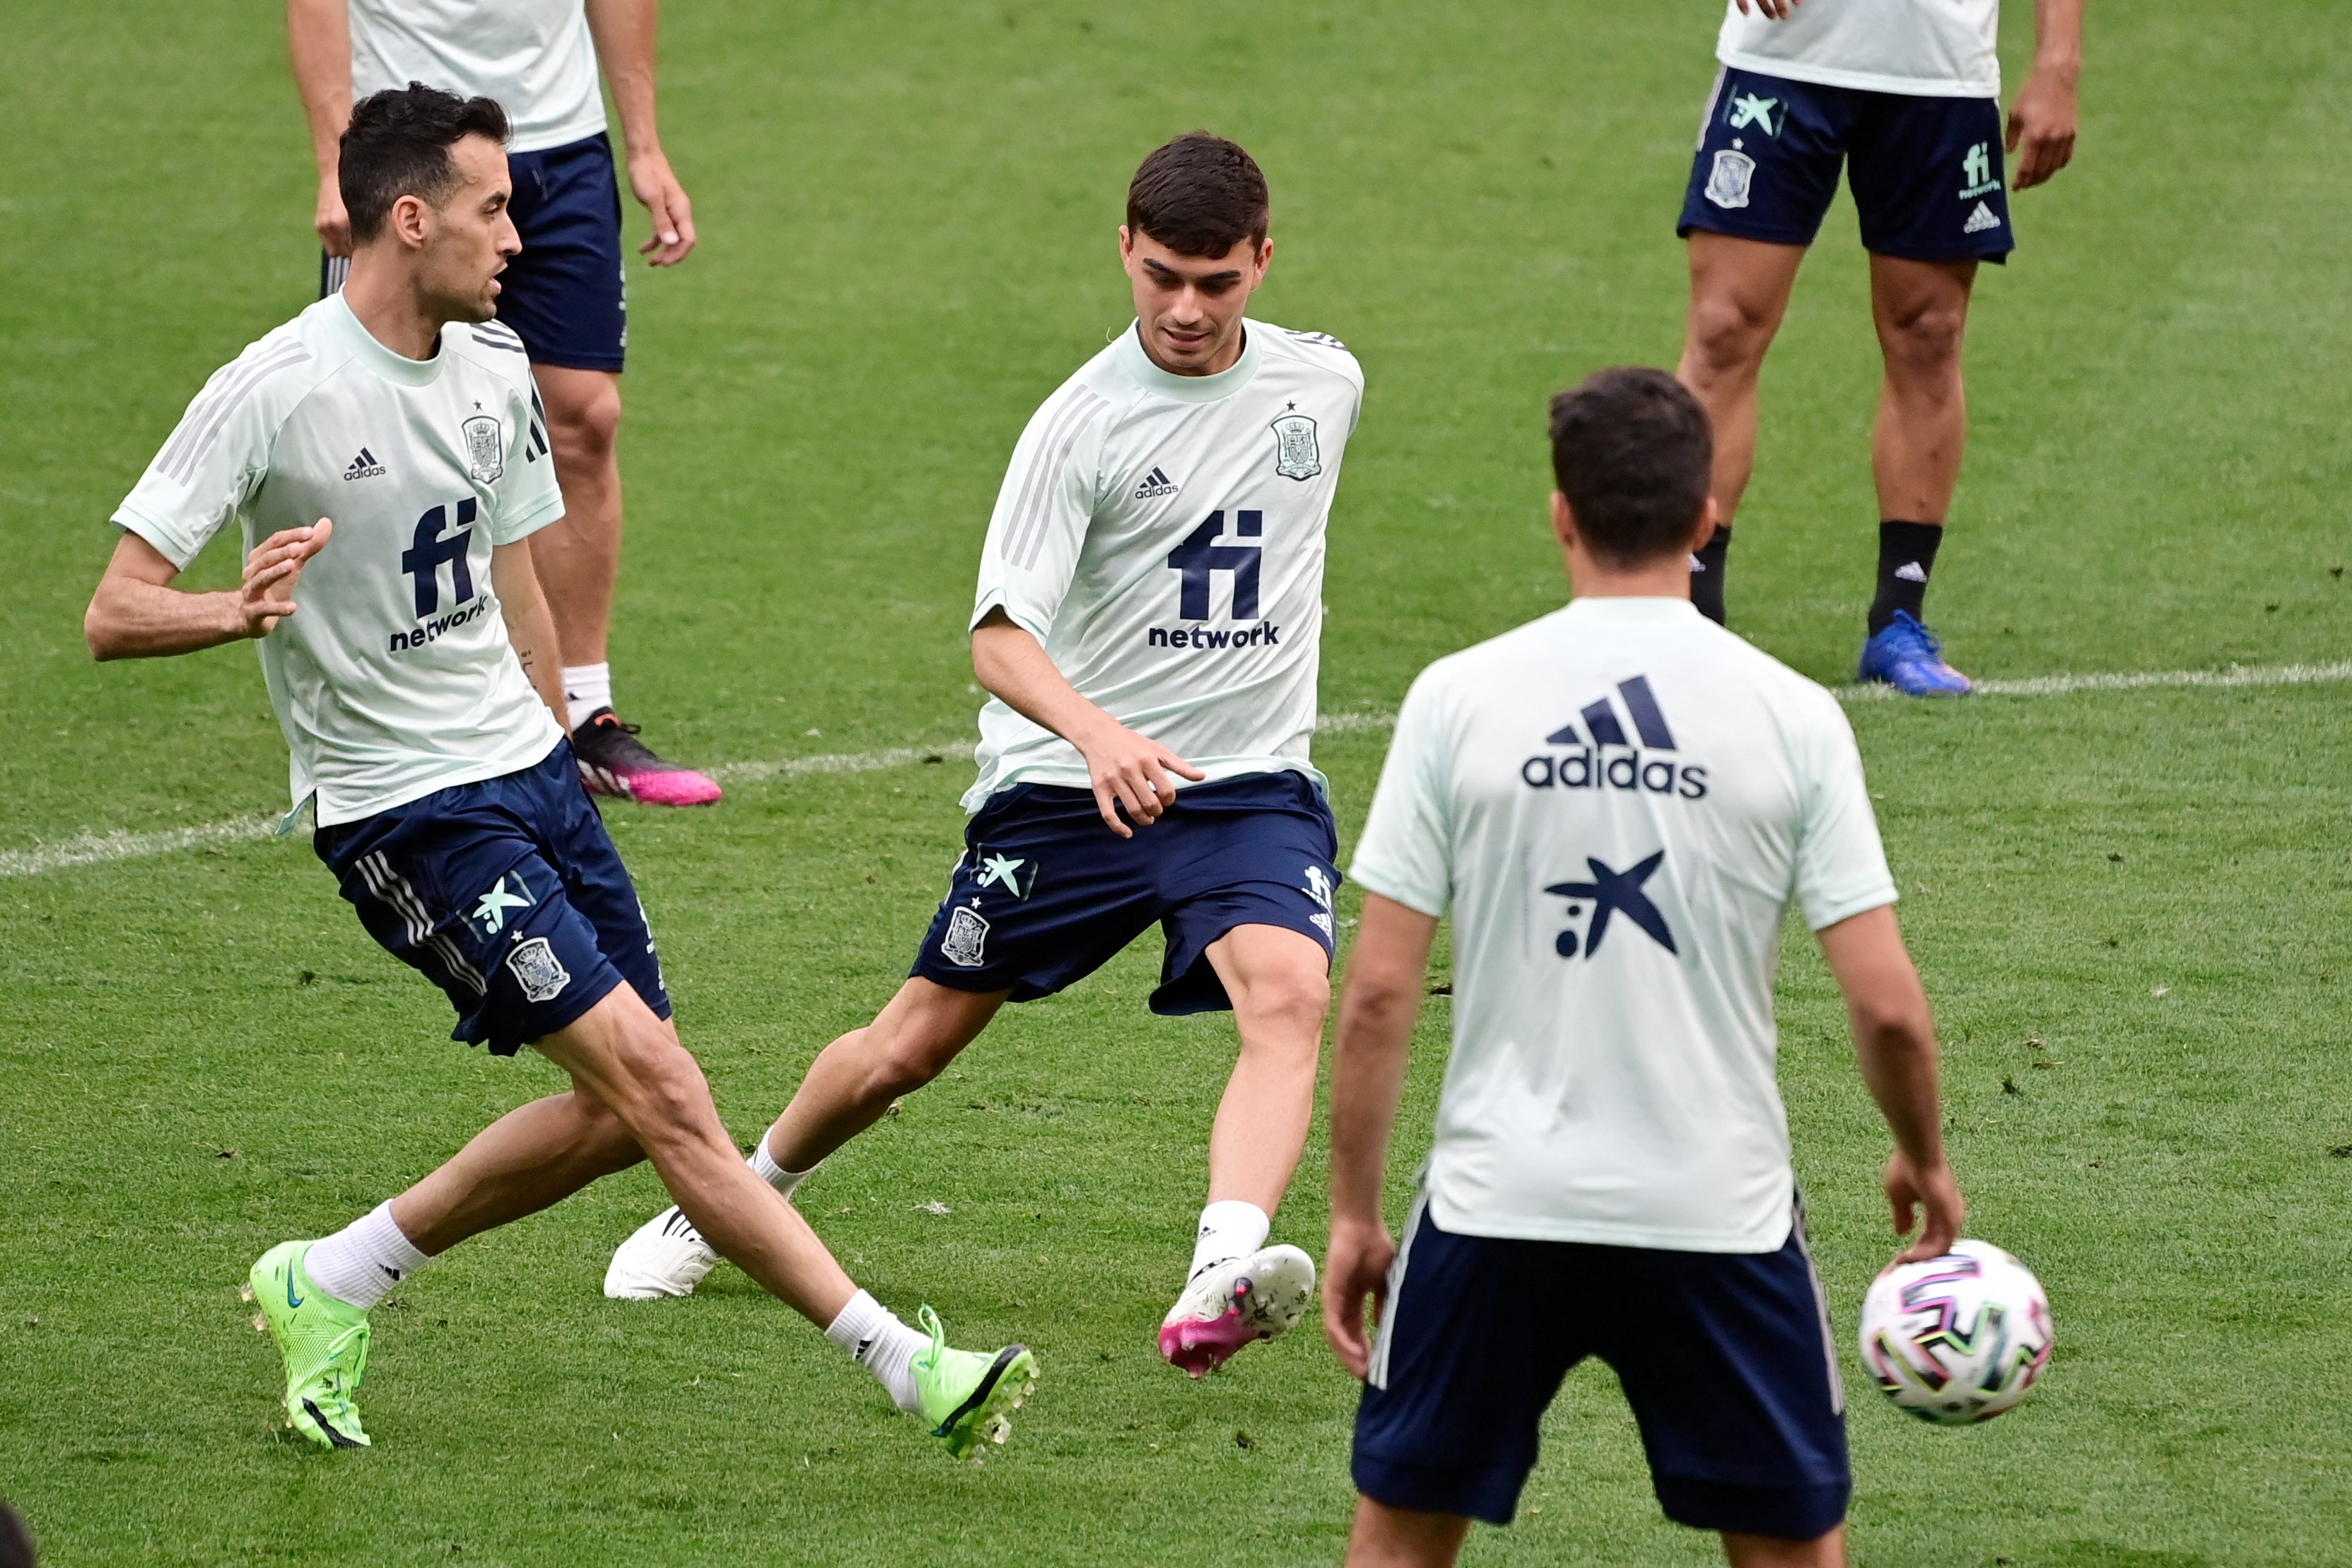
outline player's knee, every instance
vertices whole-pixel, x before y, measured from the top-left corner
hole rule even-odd
[[[1956,366],[1960,355],[1966,316],[1965,309],[1936,303],[1892,316],[1883,323],[1881,337],[1890,365],[1913,371],[1943,372]]]
[[[920,1088],[936,1079],[956,1056],[961,1045],[917,1030],[906,1029],[884,1032],[877,1027],[867,1030],[866,1058],[866,1098],[887,1100]]]
[[[600,382],[595,390],[572,400],[549,403],[547,409],[551,438],[562,452],[572,455],[574,460],[601,458],[615,449],[623,406],[617,386],[609,381]]]
[[[1256,979],[1249,984],[1242,1005],[1253,1021],[1272,1026],[1273,1032],[1294,1049],[1303,1048],[1310,1054],[1318,1049],[1322,1027],[1329,1008],[1331,990],[1328,974],[1303,967]]]
[[[705,1078],[695,1058],[675,1040],[650,1032],[625,1055],[623,1078],[614,1111],[643,1145],[698,1138],[715,1120],[715,1107]]]
[[[1755,302],[1727,291],[1694,300],[1689,325],[1690,357],[1702,374],[1719,375],[1752,369],[1769,344],[1773,325],[1772,316]]]

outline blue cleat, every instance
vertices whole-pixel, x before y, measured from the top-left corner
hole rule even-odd
[[[1939,639],[1906,612],[1897,610],[1891,623],[1864,644],[1856,679],[1888,684],[1905,695],[1921,697],[1962,695],[1972,689],[1970,680],[1942,659]]]

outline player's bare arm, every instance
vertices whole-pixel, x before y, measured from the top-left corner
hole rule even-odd
[[[1965,1205],[1942,1144],[1938,1082],[1938,1056],[1928,1002],[1900,934],[1893,906],[1882,906],[1825,928],[1817,933],[1825,958],[1845,998],[1862,1074],[1897,1144],[1885,1171],[1885,1184],[1896,1233],[1906,1237],[1917,1222],[1921,1234],[1896,1261],[1933,1258],[1949,1251],[1965,1220]]]
[[[509,640],[526,676],[560,726],[565,721],[566,709],[554,624],[541,586],[530,552],[531,542],[530,538],[494,547],[491,559],[492,581]]]
[[[633,194],[652,216],[653,233],[638,250],[656,267],[675,265],[690,254],[698,241],[689,200],[673,172],[660,142],[656,119],[656,65],[659,0],[586,0],[585,12],[599,59],[622,121],[627,174]]]
[[[2077,132],[2077,89],[2082,59],[2082,32],[2084,0],[2035,0],[2036,54],[2033,66],[2007,118],[2006,150],[2018,158],[2011,184],[2020,191],[2044,183],[2071,162]]]
[[[1197,783],[1206,775],[1166,747],[1126,727],[1071,687],[1033,635],[998,610],[992,611],[972,633],[974,675],[984,688],[1024,717],[1061,736],[1077,748],[1087,763],[1092,790],[1105,823],[1120,837],[1132,837],[1133,828],[1118,815],[1122,807],[1134,824],[1150,825],[1173,802],[1178,788],[1173,774]]]
[[[313,144],[319,179],[314,225],[323,249],[330,257],[350,257],[352,246],[350,224],[339,186],[340,141],[352,112],[352,53],[347,0],[286,0],[289,58]]]
[[[1384,1304],[1385,1278],[1396,1248],[1382,1215],[1381,1197],[1390,1137],[1401,1100],[1436,919],[1381,895],[1368,892],[1343,984],[1331,1079],[1331,1237],[1325,1268],[1324,1321],[1328,1337],[1344,1365],[1360,1380],[1367,1374],[1370,1347],[1363,1307],[1368,1294]]]
[[[239,588],[194,594],[172,587],[180,569],[147,541],[131,532],[123,534],[86,612],[84,635],[94,658],[101,661],[129,658],[165,657],[269,635],[280,619],[297,612],[293,597],[304,563],[326,545],[332,532],[331,521],[321,518],[316,525],[275,532],[248,554]]]

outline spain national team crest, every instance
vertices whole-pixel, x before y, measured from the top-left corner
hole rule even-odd
[[[522,989],[527,1001],[537,1005],[551,1000],[564,990],[572,977],[553,952],[551,943],[544,937],[533,937],[511,949],[504,961]]]
[[[485,485],[496,482],[503,474],[503,442],[500,424],[494,416],[479,415],[466,419],[461,427],[467,448],[468,472],[474,480]]]
[[[1277,437],[1277,475],[1301,482],[1320,474],[1321,470],[1316,420],[1296,412],[1294,404],[1290,411],[1272,421],[1271,426]]]
[[[940,954],[947,962],[961,967],[977,968],[983,964],[985,941],[990,929],[988,921],[971,907],[960,906],[952,910],[947,929],[940,942]]]
[[[1717,152],[1704,193],[1706,199],[1717,206],[1728,209],[1747,207],[1749,204],[1749,192],[1756,163],[1755,160],[1738,150],[1724,149]]]

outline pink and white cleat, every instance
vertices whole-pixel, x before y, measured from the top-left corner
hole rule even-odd
[[[719,784],[704,773],[665,761],[636,738],[639,727],[621,721],[610,708],[599,708],[570,737],[583,780],[590,793],[635,800],[646,805],[685,806],[713,804],[722,797]]]
[[[1315,1286],[1316,1268],[1306,1251],[1284,1244],[1264,1248],[1247,1257],[1208,1267],[1190,1283],[1159,1331],[1162,1358],[1197,1379],[1214,1370],[1252,1342],[1269,1339],[1296,1326],[1302,1319]]]

